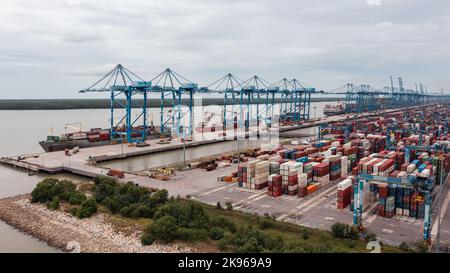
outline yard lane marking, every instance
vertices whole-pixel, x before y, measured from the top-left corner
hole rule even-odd
[[[192,198],[194,199],[210,194],[224,189],[229,188],[236,185],[238,183],[234,183],[232,184],[218,188],[202,193],[197,196],[198,197]]]

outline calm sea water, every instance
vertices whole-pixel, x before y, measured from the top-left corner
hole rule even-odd
[[[38,143],[51,133],[57,135],[73,129],[65,128],[65,124],[82,122],[82,130],[97,127],[108,128],[110,121],[109,111],[105,109],[91,109],[89,110],[50,110],[28,111],[0,111],[1,130],[0,139],[0,156],[8,156],[44,152]],[[56,252],[60,251],[32,237],[20,232],[0,221],[0,252]],[[37,183],[42,180],[44,176],[28,176],[25,172],[14,170],[0,166],[0,198],[8,197],[31,192]],[[129,170],[139,170],[155,166],[173,163],[181,160],[183,156],[183,151],[174,151],[152,156],[139,157],[125,161],[115,161],[107,164]],[[188,149],[186,159],[218,154],[222,151],[231,151],[237,148],[235,143],[223,143]],[[155,125],[159,124],[160,117],[159,109],[151,109],[150,116]],[[323,116],[323,108],[326,103],[315,103],[311,106],[316,106],[316,117]],[[221,109],[217,107],[210,107],[205,111],[214,111],[220,114]],[[242,147],[257,144],[255,142],[242,143]],[[78,127],[78,123],[71,126]],[[70,177],[75,180],[80,178]],[[311,108],[312,116],[314,110]]]

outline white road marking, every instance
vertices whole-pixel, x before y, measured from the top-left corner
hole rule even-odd
[[[387,229],[382,229],[383,234],[384,233],[391,234],[393,233],[393,230]]]
[[[316,201],[320,199],[322,200],[326,196],[333,191],[337,190],[337,185],[335,185],[308,200],[298,206],[287,213],[283,214],[276,219],[278,221],[283,221],[290,215],[294,213],[306,212],[308,210],[314,205],[316,205]]]
[[[212,193],[228,188],[232,187],[238,184],[236,183],[234,183],[232,184],[218,188],[199,194],[195,199]]]
[[[379,215],[375,214],[371,216],[367,218],[367,219],[364,224],[366,225],[370,225],[377,217]]]

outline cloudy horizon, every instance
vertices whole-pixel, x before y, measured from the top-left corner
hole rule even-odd
[[[81,89],[88,87],[117,64],[121,63],[144,79],[150,79],[168,67],[204,87],[230,72],[244,79],[257,75],[272,83],[284,78],[296,78],[320,90],[331,90],[346,83],[369,84],[377,88],[389,85],[389,76],[402,77],[406,88],[415,89],[415,83],[423,83],[432,91],[450,93],[450,81],[447,70],[450,58],[450,2],[445,0],[296,0],[275,1],[271,0],[192,0],[188,1],[174,0],[131,1],[81,0],[1,0],[0,5],[0,34],[2,38],[0,60],[2,89],[0,99],[43,98],[90,98],[95,97],[76,93]]]

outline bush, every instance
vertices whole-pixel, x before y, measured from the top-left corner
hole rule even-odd
[[[47,204],[46,205],[48,209],[55,210],[59,209],[60,205],[60,200],[58,196],[55,196],[52,201],[47,202]]]
[[[261,233],[260,231],[252,227],[248,227],[243,229],[238,233],[234,244],[238,247],[237,252],[244,253],[258,253],[264,251],[273,251],[278,250],[278,251],[282,249],[284,245],[282,238],[279,236],[275,237]]]
[[[224,237],[218,241],[217,245],[219,249],[223,251],[226,250],[229,245],[233,244],[233,243],[235,240],[236,239],[234,235],[230,233],[226,232],[224,235]]]
[[[79,209],[76,207],[71,207],[69,211],[73,216],[78,217]]]
[[[331,229],[333,236],[333,237],[338,238],[345,238],[345,233],[346,229],[345,224],[340,223],[336,223],[332,225]]]
[[[35,203],[37,202],[44,203],[52,201],[56,197],[63,199],[65,193],[72,192],[76,190],[75,184],[69,181],[65,180],[60,181],[56,179],[51,178],[47,178],[37,184],[33,190],[31,194],[32,198],[31,202]]]
[[[346,225],[347,229],[346,230],[346,238],[350,239],[355,240],[359,239],[359,232],[358,228],[354,226]]]
[[[416,245],[418,252],[423,253],[429,252],[428,251],[428,246],[426,242],[420,242],[416,244]]]
[[[258,224],[259,228],[264,230],[265,229],[273,228],[274,227],[274,223],[271,221],[267,219],[262,219]]]
[[[153,236],[149,234],[144,234],[141,238],[141,243],[144,245],[149,245],[153,244],[155,240]]]
[[[203,240],[207,238],[208,238],[208,233],[206,230],[198,229],[193,229],[181,227],[177,229],[177,238],[184,241],[190,241]]]
[[[348,242],[348,247],[352,249],[356,247],[356,242],[353,240],[352,240]]]
[[[367,233],[369,234],[366,234],[364,238],[367,243],[372,241],[376,241],[377,239],[377,238],[376,234],[372,233]]]
[[[177,238],[177,230],[176,219],[171,216],[167,215],[156,220],[148,226],[148,227],[145,234],[149,236],[155,240],[161,241],[167,243],[171,242]]]
[[[162,206],[155,212],[154,219],[158,219],[167,215],[171,216],[175,219],[178,226],[183,227],[198,229],[207,229],[209,222],[209,218],[207,214],[204,210],[202,206],[198,204],[191,201],[187,201],[186,203],[176,202],[170,202]]]
[[[214,240],[219,240],[223,238],[225,233],[225,232],[222,228],[218,227],[213,227],[210,231],[210,238]]]
[[[147,218],[153,218],[154,214],[158,207],[168,202],[168,194],[167,190],[159,190],[144,188],[130,182],[123,184],[117,183],[115,180],[108,177],[100,177],[102,176],[94,178],[95,185],[93,189],[96,201],[105,206],[113,213],[120,213],[123,217],[140,218],[142,217]]]
[[[228,211],[232,211],[233,209],[232,203],[230,202],[226,202],[225,206],[226,204],[226,208]]]
[[[332,225],[331,230],[334,238],[349,239],[355,240],[359,239],[359,233],[358,229],[354,226],[351,226],[347,224],[340,223],[336,223]]]
[[[283,248],[280,252],[285,253],[307,253],[307,252],[303,246],[304,245],[295,244],[291,244],[284,247]]]
[[[94,198],[90,198],[81,203],[81,207],[78,211],[77,216],[81,219],[90,217],[95,213],[97,212],[97,204]]]
[[[87,199],[84,193],[77,191],[73,191],[69,193],[68,200],[71,205],[80,205]]]
[[[244,242],[244,244],[238,247],[237,252],[240,253],[258,253],[262,252],[263,249],[261,245],[259,244],[257,239],[255,238],[249,238],[248,240]]]
[[[310,234],[309,230],[305,229],[302,229],[302,239],[304,240],[308,240],[310,238]]]
[[[210,224],[211,227],[219,227],[229,231],[234,234],[237,230],[236,225],[230,220],[229,220],[222,216],[218,216],[211,219]]]
[[[280,252],[284,247],[284,241],[282,237],[278,235],[279,236],[273,237],[275,236],[264,235],[266,236],[263,236],[264,243],[263,244],[264,248],[271,251]]]
[[[406,251],[409,250],[409,246],[406,242],[402,242],[399,246],[399,248]]]

